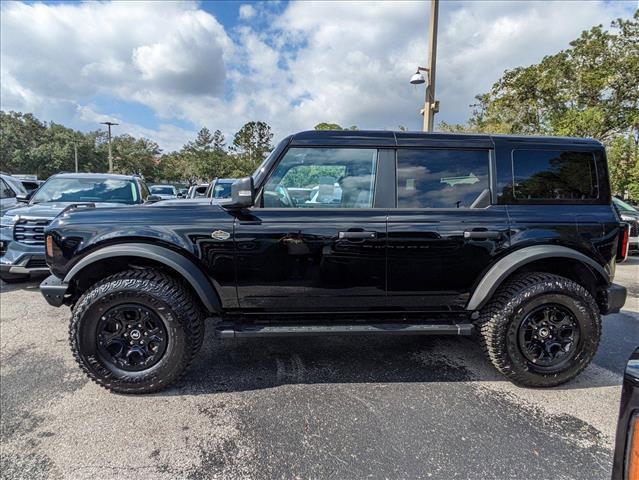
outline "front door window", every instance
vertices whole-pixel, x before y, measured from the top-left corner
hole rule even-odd
[[[261,205],[265,208],[371,208],[373,204],[377,149],[327,148],[291,148],[285,155],[264,187]]]

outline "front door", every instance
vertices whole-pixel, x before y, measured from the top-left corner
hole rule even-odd
[[[336,310],[364,311],[385,307],[386,257],[386,209],[374,208],[378,161],[377,149],[329,148],[292,148],[286,152],[258,195],[259,205],[235,220],[235,235],[237,258],[238,299],[241,309],[248,311],[318,312]]]
[[[490,151],[486,149],[399,148],[397,152],[397,208],[390,210],[388,222],[388,304],[390,308],[404,310],[447,311],[461,310],[465,307],[471,290],[480,275],[509,243],[509,227],[507,213],[504,206],[491,204]]]

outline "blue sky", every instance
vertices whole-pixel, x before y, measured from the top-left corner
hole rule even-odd
[[[164,2],[3,2],[0,6],[0,104],[2,109],[32,112],[45,121],[54,121],[83,130],[97,129],[100,121],[111,120],[119,122],[116,132],[155,139],[165,151],[178,149],[203,126],[221,130],[230,138],[247,120],[264,120],[272,126],[277,138],[324,121],[369,128],[395,129],[400,125],[419,130],[424,89],[407,83],[416,66],[426,62],[429,2]],[[437,121],[465,122],[475,95],[487,91],[506,69],[535,62],[563,48],[583,30],[600,23],[608,26],[612,18],[631,16],[637,7],[637,1],[533,2],[444,1],[440,8],[437,97],[442,105]]]

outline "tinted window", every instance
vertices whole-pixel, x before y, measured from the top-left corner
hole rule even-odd
[[[461,150],[419,150],[399,149],[397,158],[398,200],[398,208],[482,208],[488,206],[490,202],[489,177],[489,157],[487,151]]]
[[[150,191],[152,194],[165,195],[175,195],[175,190],[173,186],[160,186],[156,185],[150,187]]]
[[[5,181],[0,179],[0,198],[11,198],[16,196],[15,192],[5,183]]]
[[[308,208],[371,208],[373,203],[376,163],[376,149],[320,148],[291,148],[283,158],[266,184],[263,195],[263,206],[269,208],[287,208],[291,207]]]
[[[554,151],[547,150],[514,150],[513,155],[513,194],[516,199],[529,200],[569,200],[594,199],[598,197],[596,169],[593,154],[586,152]]]
[[[139,182],[141,193],[142,199],[146,201],[146,200],[150,194],[149,190],[145,182],[144,181],[140,181],[140,184]]]
[[[137,191],[134,182],[125,180],[107,179],[77,178],[59,178],[51,178],[37,191],[32,200],[33,203],[50,202],[104,202],[130,204],[137,203]]]

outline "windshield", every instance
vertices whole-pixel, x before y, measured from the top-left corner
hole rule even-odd
[[[216,183],[213,190],[213,198],[231,198],[231,189],[232,183]]]
[[[639,212],[634,207],[627,203],[615,197],[613,200],[617,207],[624,211],[637,212]]]
[[[175,190],[173,186],[154,186],[150,187],[150,189],[151,194],[168,195],[173,195],[175,194]]]
[[[103,202],[127,204],[133,204],[138,202],[137,190],[134,181],[111,179],[72,178],[52,178],[45,183],[36,193],[30,203],[55,202]]]

